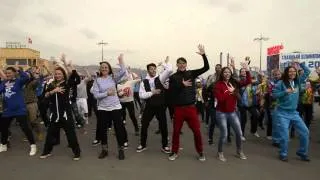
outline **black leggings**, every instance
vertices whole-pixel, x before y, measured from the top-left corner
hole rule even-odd
[[[114,128],[118,145],[119,148],[123,146],[126,141],[126,131],[123,122],[121,118],[121,110],[106,111],[102,110],[98,110],[97,125],[100,127],[98,140],[101,140],[101,144],[107,146],[108,144],[108,125],[110,121],[112,121],[114,125]]]
[[[122,107],[122,120],[125,121],[126,119],[126,109],[128,110],[130,119],[131,119],[135,129],[135,131],[139,131],[137,120],[135,114],[134,106],[134,102],[132,101],[130,102],[123,102],[121,103]]]
[[[0,120],[1,138],[1,144],[5,145],[8,143],[9,129],[11,123],[14,118],[16,118],[17,122],[19,122],[21,129],[24,133],[28,140],[30,144],[35,144],[34,136],[33,135],[29,121],[27,121],[27,116],[23,115],[22,116],[6,117],[2,117]]]

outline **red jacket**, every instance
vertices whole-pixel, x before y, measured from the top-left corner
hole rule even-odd
[[[234,112],[236,111],[237,97],[236,95],[232,94],[228,91],[227,85],[222,81],[218,81],[215,86],[214,91],[215,98],[217,99],[217,105],[216,110],[221,112],[226,113]]]

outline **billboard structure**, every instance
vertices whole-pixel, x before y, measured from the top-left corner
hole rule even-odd
[[[297,60],[301,63],[304,63],[311,71],[310,77],[313,81],[314,80],[318,79],[318,74],[315,72],[316,68],[320,67],[320,53],[281,53],[279,57],[279,66],[282,71],[287,67],[288,67],[293,59]]]

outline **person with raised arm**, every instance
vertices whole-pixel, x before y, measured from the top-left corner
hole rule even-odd
[[[171,152],[169,156],[169,160],[174,161],[178,157],[178,153],[180,142],[180,134],[184,121],[187,122],[194,135],[194,139],[197,152],[199,156],[199,161],[206,161],[205,156],[203,150],[202,135],[201,135],[199,118],[198,117],[197,110],[195,106],[196,100],[196,96],[195,79],[202,74],[209,70],[209,64],[205,52],[203,44],[198,46],[199,51],[198,54],[202,56],[204,64],[202,68],[194,70],[186,70],[187,66],[187,61],[185,58],[181,57],[177,59],[177,72],[170,76],[169,83],[169,90],[171,94],[172,99],[172,103],[174,107],[173,135]]]
[[[168,146],[168,133],[166,113],[165,90],[164,83],[169,77],[172,72],[172,65],[168,64],[169,58],[167,55],[165,62],[163,65],[165,70],[159,75],[157,75],[157,68],[156,64],[152,63],[147,65],[147,72],[148,72],[147,76],[140,85],[139,96],[141,99],[145,100],[146,104],[145,103],[145,108],[142,115],[142,123],[140,143],[136,150],[138,152],[144,152],[147,148],[147,133],[149,125],[154,116],[158,119],[160,132],[162,137],[162,144],[161,151],[165,153],[170,153],[170,150]]]
[[[272,96],[278,100],[278,103],[275,110],[275,117],[279,125],[277,130],[278,130],[280,137],[280,152],[279,159],[282,161],[288,161],[288,153],[289,131],[289,126],[292,125],[297,131],[299,135],[300,141],[300,146],[296,154],[296,155],[300,157],[302,161],[310,161],[308,154],[309,142],[309,131],[305,123],[304,123],[297,110],[299,100],[299,96],[301,91],[301,83],[305,81],[308,77],[311,71],[306,67],[304,63],[300,63],[297,61],[293,61],[293,65],[285,68],[282,78],[276,85],[272,92]],[[304,74],[298,77],[297,70],[299,66],[304,70]]]
[[[100,62],[100,75],[95,81],[92,88],[91,87],[91,92],[97,100],[98,107],[97,118],[97,125],[101,128],[97,128],[97,132],[101,141],[101,146],[102,150],[98,157],[100,160],[108,156],[108,125],[111,120],[113,123],[116,137],[118,146],[118,159],[123,161],[125,157],[124,152],[124,145],[126,141],[126,132],[122,118],[121,106],[119,98],[117,94],[116,85],[120,80],[126,73],[126,69],[123,60],[123,53],[118,58],[121,70],[116,74],[114,75],[110,64],[106,61]]]
[[[74,154],[73,160],[77,161],[80,160],[81,151],[79,146],[78,141],[75,130],[73,117],[72,114],[72,110],[69,94],[70,88],[68,83],[68,79],[66,71],[61,67],[57,67],[55,70],[54,78],[53,82],[49,84],[45,92],[45,98],[49,100],[50,117],[47,130],[47,134],[42,155],[40,157],[41,159],[45,159],[51,156],[52,151],[55,144],[54,140],[56,140],[58,134],[60,134],[60,128],[64,129],[66,137],[68,141],[69,146],[72,150]]]
[[[224,67],[221,71],[219,79],[216,84],[213,91],[214,95],[217,100],[216,113],[216,120],[220,130],[220,137],[218,145],[218,156],[217,154],[218,159],[224,162],[227,161],[223,154],[222,147],[228,136],[227,124],[229,124],[235,132],[236,136],[237,156],[241,159],[246,159],[246,157],[242,151],[242,140],[241,142],[242,132],[241,127],[239,119],[237,112],[237,100],[239,96],[239,89],[237,81],[233,78],[231,69],[228,67]]]
[[[15,67],[10,67],[6,68],[5,75],[6,79],[1,82],[0,87],[0,93],[3,94],[3,111],[0,123],[1,137],[0,152],[4,152],[7,151],[8,138],[9,134],[9,128],[11,121],[15,118],[19,124],[22,130],[26,136],[29,142],[31,149],[29,155],[34,156],[37,152],[37,148],[35,142],[35,140],[28,121],[27,120],[27,110],[24,98],[23,90],[24,86],[29,79],[29,77],[27,73],[23,71],[23,69],[18,67],[17,62]],[[0,74],[4,74],[2,71]]]

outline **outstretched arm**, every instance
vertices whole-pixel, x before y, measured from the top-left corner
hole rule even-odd
[[[204,62],[204,66],[202,68],[194,70],[191,71],[192,76],[194,79],[201,75],[202,74],[209,70],[209,63],[207,58],[205,54],[205,50],[203,45],[200,45],[198,46],[199,52],[197,52],[198,54],[202,56]]]
[[[160,73],[159,78],[160,82],[163,84],[165,84],[166,80],[168,80],[168,79],[170,75],[173,71],[172,65],[167,63],[170,61],[169,60],[169,56],[167,56],[164,64],[161,65],[164,67],[164,71]]]

